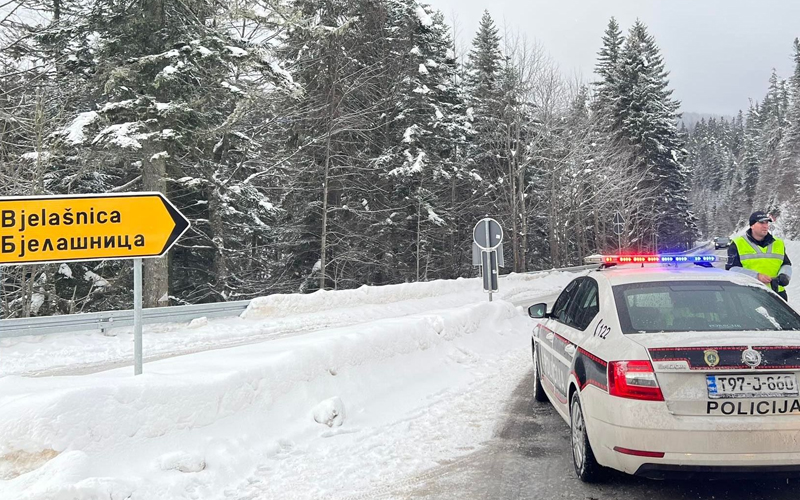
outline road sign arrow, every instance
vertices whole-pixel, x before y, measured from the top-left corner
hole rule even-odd
[[[140,192],[108,195],[95,194],[63,196],[15,197],[0,198],[0,265],[29,264],[37,263],[158,257],[164,255],[190,226],[189,221],[159,192]]]

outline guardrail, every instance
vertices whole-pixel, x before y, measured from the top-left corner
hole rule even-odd
[[[102,312],[0,320],[0,339],[30,335],[43,335],[66,332],[97,330],[104,333],[115,327],[134,326],[134,310],[115,310]],[[143,324],[150,324],[187,322],[200,317],[217,317],[236,316],[242,313],[249,304],[248,300],[226,302],[199,304],[143,309],[142,320]]]
[[[100,312],[0,320],[0,339],[32,335],[44,335],[80,331],[99,331],[104,334],[113,328],[130,326],[134,324],[134,310],[117,310]],[[185,305],[143,309],[142,314],[142,324],[176,323],[185,322],[202,317],[223,317],[238,316],[249,306],[250,300],[226,302]],[[583,265],[547,270],[533,271],[529,274],[545,273],[555,271],[573,272],[596,268],[598,265]]]
[[[583,265],[575,266],[560,268],[556,268],[548,270],[533,271],[529,272],[531,274],[553,272],[555,271],[572,272],[579,272],[577,271],[596,269],[598,268],[598,264],[587,264]]]

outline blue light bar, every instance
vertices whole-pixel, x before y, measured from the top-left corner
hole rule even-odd
[[[660,255],[660,262],[693,262],[691,263],[699,262],[716,262],[718,258],[714,255],[697,255],[693,256],[677,255]]]

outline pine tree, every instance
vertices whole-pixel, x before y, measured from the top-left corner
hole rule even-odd
[[[650,220],[654,242],[659,248],[685,248],[695,237],[689,209],[687,173],[682,162],[685,152],[683,145],[680,141],[676,125],[680,103],[672,98],[663,59],[653,37],[648,34],[644,24],[637,21],[630,30],[620,60],[620,80],[615,97],[619,100],[619,121],[621,125],[621,134],[637,149],[641,161],[638,168],[649,172],[647,184],[651,188],[657,188],[662,194],[657,198],[650,214],[640,214]]]
[[[489,13],[485,11],[468,57],[466,85],[468,94],[469,113],[472,118],[472,133],[467,155],[482,183],[483,208],[473,210],[474,220],[487,215],[496,216],[509,234],[510,266],[517,271],[527,268],[528,238],[528,211],[525,194],[532,162],[528,145],[533,133],[533,107],[529,101],[530,73],[533,62],[524,45],[517,43],[506,48],[506,55],[502,52],[497,29]]]
[[[744,152],[741,167],[741,183],[738,188],[737,193],[738,197],[745,202],[742,212],[750,212],[756,208],[755,204],[756,200],[756,187],[758,183],[761,160],[761,116],[759,104],[751,102],[747,116],[744,133]]]
[[[783,187],[782,195],[787,199],[791,199],[796,202],[800,201],[797,196],[797,185],[800,180],[798,173],[800,169],[800,39],[796,38],[794,42],[794,52],[795,70],[790,82],[791,96],[791,104],[787,114],[787,126],[779,149],[780,159],[780,175],[778,186]]]
[[[499,161],[504,143],[501,127],[503,111],[501,82],[503,62],[498,31],[488,11],[484,11],[468,57],[466,85],[469,97],[467,114],[472,117],[472,137],[469,147],[469,160],[474,165],[478,175],[486,182],[485,186],[488,203],[485,212],[495,212],[497,203],[499,174],[503,169]]]
[[[376,57],[384,41],[369,37],[370,29],[380,26],[381,6],[353,0],[320,1],[300,0],[293,4],[300,18],[285,35],[280,55],[289,64],[293,77],[302,90],[300,96],[287,95],[283,105],[287,116],[278,125],[286,140],[283,154],[289,159],[283,206],[286,210],[280,224],[281,265],[292,279],[301,282],[300,291],[345,287],[348,280],[341,270],[348,260],[355,264],[366,253],[363,248],[373,245],[363,237],[363,214],[376,207],[373,198],[378,195],[377,172],[366,163],[376,146],[367,131],[372,130],[384,105],[378,88],[386,68]],[[364,196],[371,188],[372,196]]]
[[[761,129],[759,146],[761,162],[758,182],[756,188],[756,198],[763,209],[770,211],[777,209],[781,202],[789,197],[793,192],[792,184],[782,187],[779,183],[782,176],[780,170],[780,148],[786,125],[786,114],[788,106],[788,95],[785,81],[779,78],[774,69],[770,77],[768,91],[761,105],[760,122]]]
[[[593,109],[603,124],[603,128],[607,130],[618,130],[622,127],[614,119],[620,116],[618,109],[619,104],[617,87],[620,82],[620,56],[625,40],[616,19],[612,16],[602,38],[602,47],[598,54],[598,58],[595,68],[595,73],[600,77],[599,81],[593,82],[596,89],[596,96],[593,102]]]
[[[739,163],[744,149],[744,118],[742,110],[739,110],[731,125],[731,132],[729,146],[736,162]]]
[[[147,306],[163,305],[168,294],[189,301],[225,300],[239,293],[237,266],[230,261],[237,255],[250,256],[258,244],[259,234],[267,233],[270,214],[256,185],[244,182],[253,172],[246,160],[255,155],[247,137],[237,130],[255,93],[267,82],[278,83],[282,78],[268,62],[265,47],[250,43],[220,25],[231,14],[210,1],[144,0],[131,6],[105,0],[96,0],[82,6],[70,19],[70,26],[42,37],[42,43],[68,61],[60,70],[81,81],[84,99],[75,103],[73,125],[60,137],[72,146],[74,156],[71,164],[55,173],[52,180],[55,189],[79,192],[104,192],[112,190],[139,189],[165,192],[193,222],[193,227],[173,253],[172,259],[151,259],[145,262],[145,302]],[[243,270],[253,270],[243,258]]]
[[[384,217],[375,221],[384,237],[377,240],[393,246],[399,241],[414,241],[416,245],[387,249],[397,263],[385,272],[400,272],[404,267],[411,269],[416,280],[449,275],[452,260],[445,258],[449,251],[460,253],[470,247],[463,242],[464,224],[460,219],[453,195],[453,189],[473,183],[456,158],[459,149],[465,145],[465,113],[456,85],[456,63],[448,30],[440,13],[430,13],[429,8],[414,1],[390,4],[387,29],[395,35],[391,48],[396,64],[393,74],[396,88],[392,93],[397,96],[385,119],[390,123],[383,139],[387,147],[380,151],[379,163],[385,170],[386,180],[391,187],[389,201],[395,215],[388,220]],[[452,248],[454,238],[460,239],[458,247]]]

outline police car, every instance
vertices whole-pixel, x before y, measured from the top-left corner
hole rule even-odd
[[[534,399],[541,402],[549,401],[570,426],[574,468],[580,479],[589,482],[600,480],[611,469],[651,478],[663,478],[674,475],[737,476],[747,473],[793,475],[800,472],[800,316],[774,292],[746,276],[716,268],[698,267],[691,263],[709,266],[716,256],[596,256],[601,267],[568,283],[548,313],[546,304],[531,305],[528,315],[541,320],[532,332]]]

